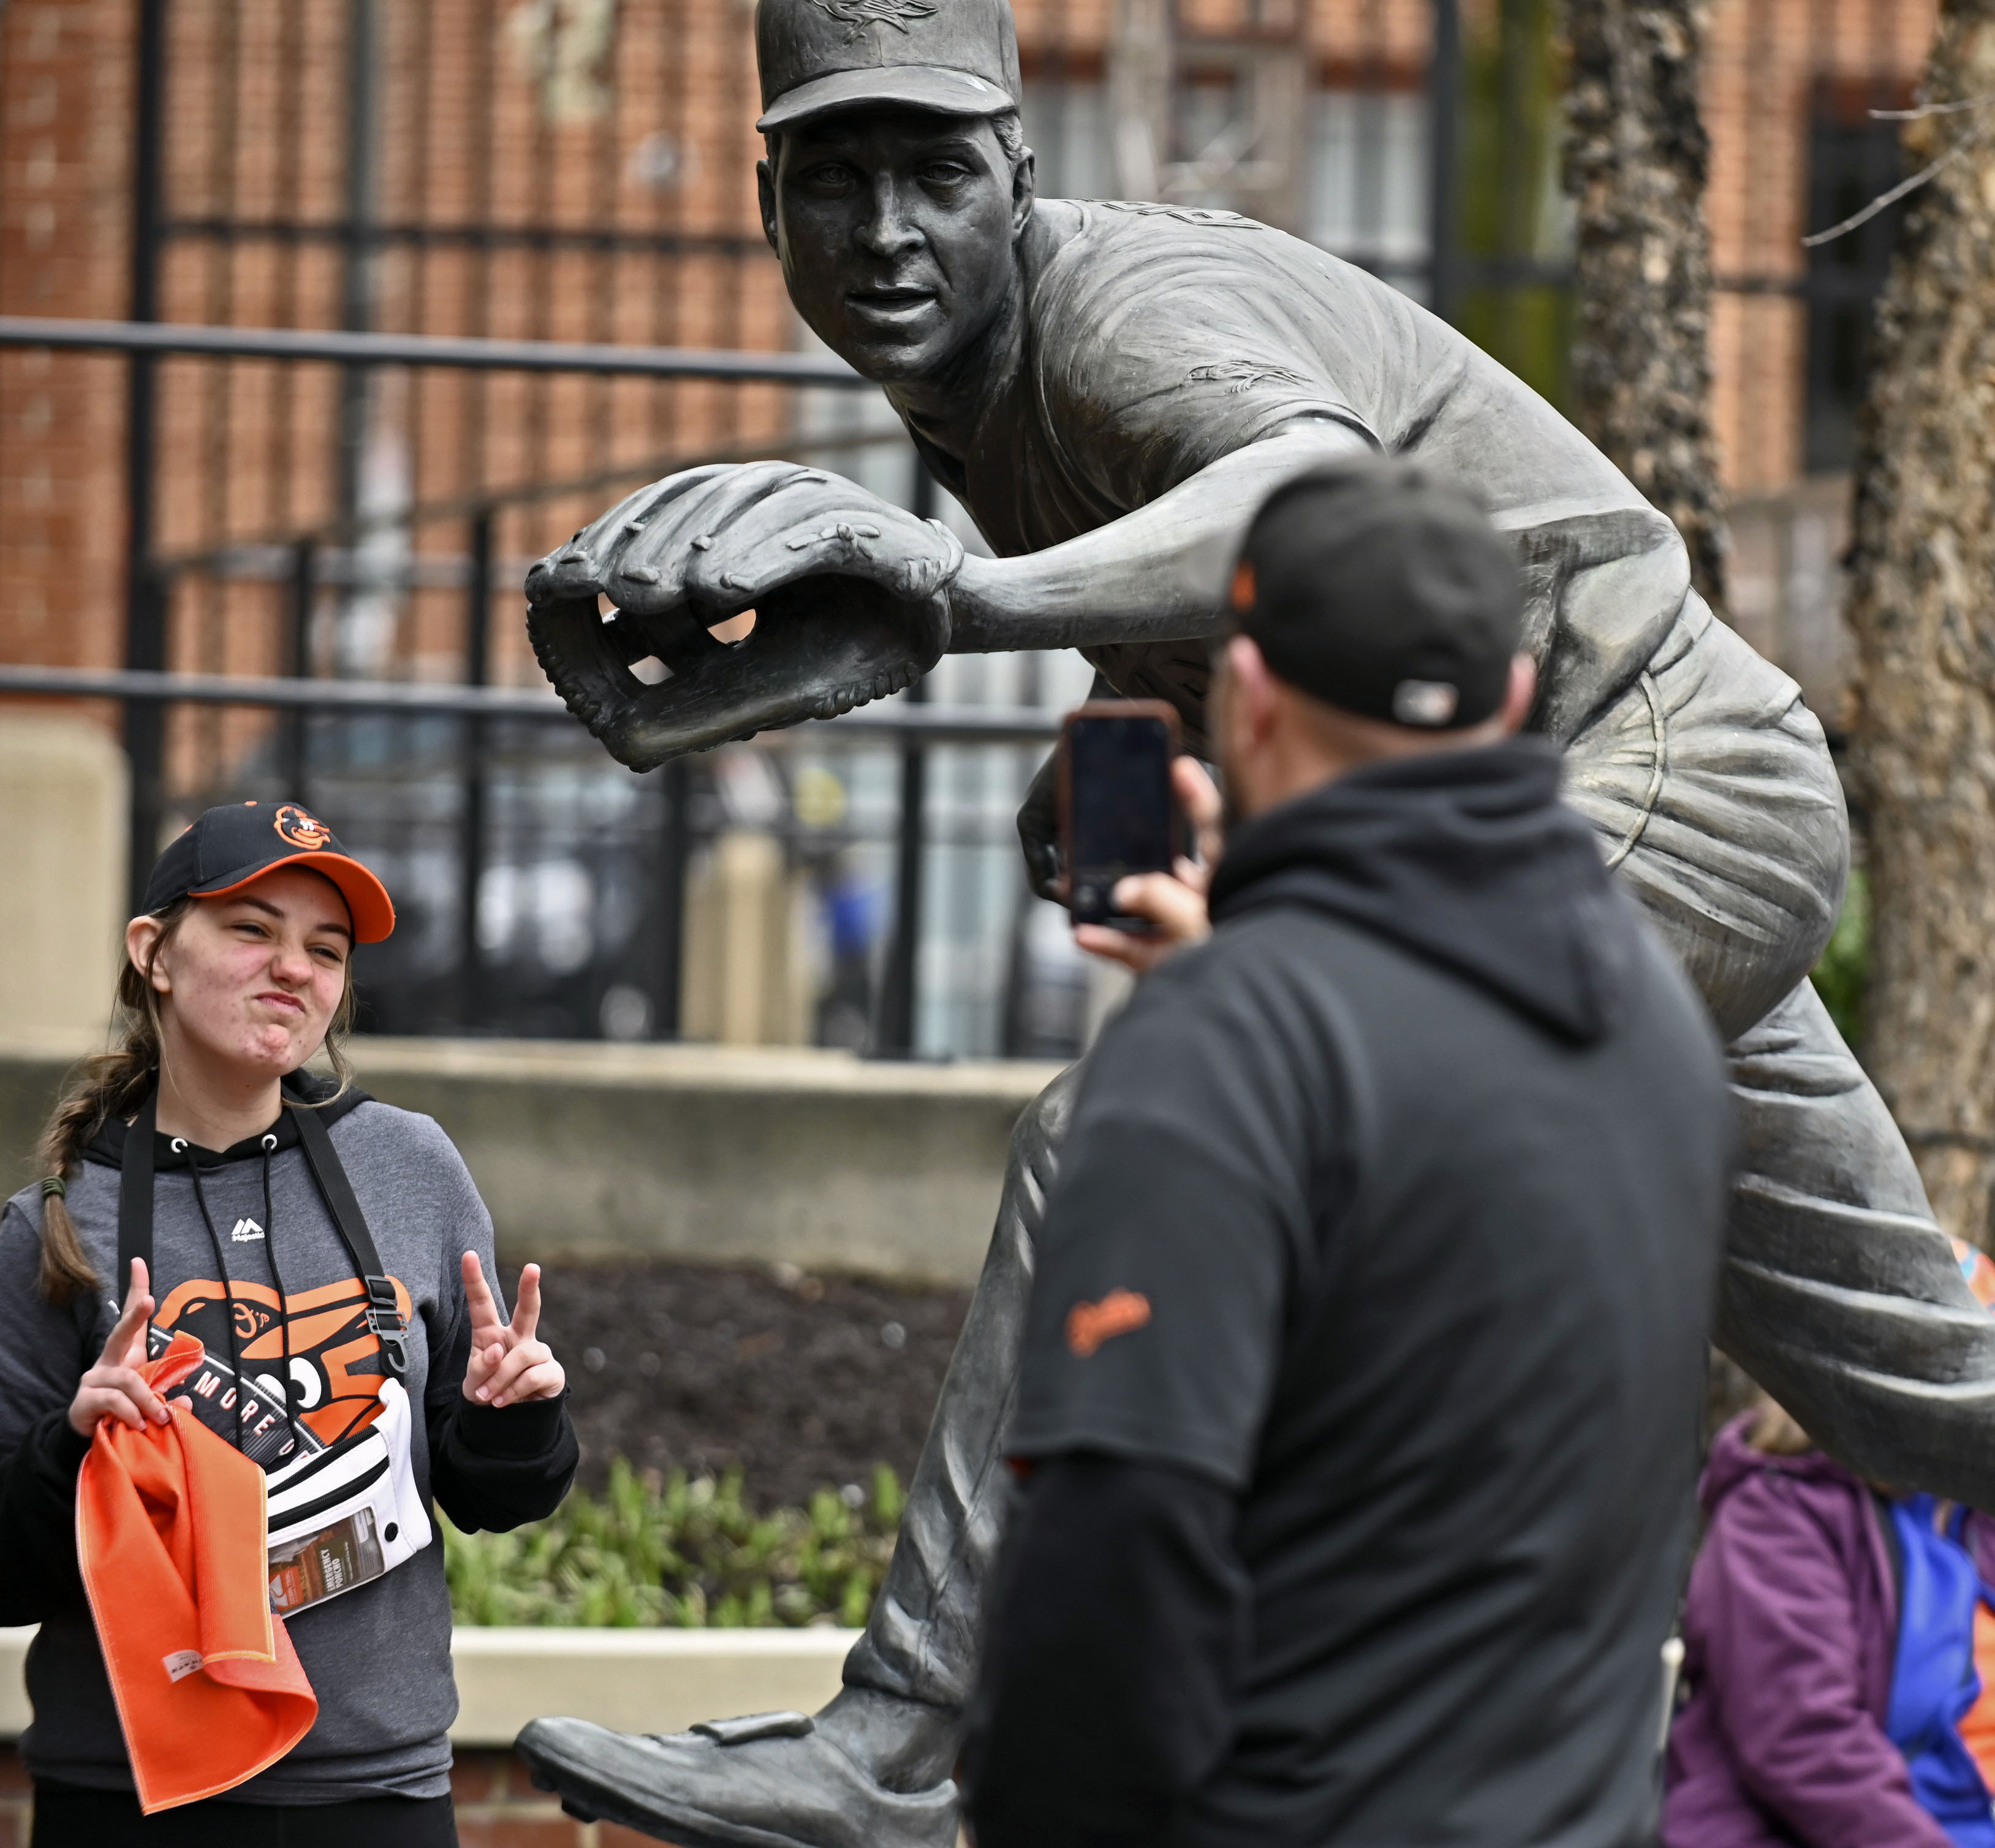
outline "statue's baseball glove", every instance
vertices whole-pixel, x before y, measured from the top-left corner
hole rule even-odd
[[[949,592],[964,558],[961,543],[939,522],[921,520],[842,478],[793,464],[771,462],[701,468],[669,477],[627,498],[527,573],[528,630],[541,665],[569,708],[623,764],[641,771],[688,751],[842,712],[906,686],[934,665],[950,634]],[[752,633],[732,644],[716,640],[709,630],[750,609],[756,613]],[[659,684],[645,685],[630,668],[654,657],[668,672]]]

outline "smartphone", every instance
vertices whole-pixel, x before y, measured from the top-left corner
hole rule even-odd
[[[1179,722],[1175,709],[1162,700],[1090,701],[1069,715],[1063,723],[1061,752],[1062,847],[1069,882],[1068,906],[1075,922],[1095,923],[1135,934],[1148,934],[1145,921],[1114,912],[1111,896],[1116,881],[1126,874],[1170,870],[1179,842],[1169,768],[1179,751]]]

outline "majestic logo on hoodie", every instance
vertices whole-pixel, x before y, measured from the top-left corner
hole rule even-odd
[[[231,1355],[231,1311],[235,1352],[246,1382],[270,1381],[280,1388],[288,1376],[291,1411],[327,1445],[368,1425],[379,1413],[379,1393],[385,1373],[379,1341],[366,1323],[366,1300],[360,1280],[351,1276],[318,1288],[293,1292],[280,1300],[275,1290],[260,1283],[232,1280],[226,1293],[214,1280],[189,1279],[167,1293],[155,1317],[155,1327],[169,1333],[184,1329],[198,1338],[215,1362],[228,1362]],[[257,1423],[273,1409],[280,1421],[285,1410],[282,1398],[264,1388]],[[401,1280],[392,1278],[398,1307],[406,1320],[414,1315],[411,1299]],[[218,1377],[211,1403],[232,1389],[233,1381]],[[199,1393],[202,1372],[198,1369],[183,1390]]]
[[[263,1241],[266,1236],[264,1228],[252,1218],[246,1217],[238,1219],[232,1229],[231,1237],[233,1242],[243,1243]]]

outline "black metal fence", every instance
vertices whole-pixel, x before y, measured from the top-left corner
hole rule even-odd
[[[0,345],[124,353],[128,369],[125,677],[64,685],[121,699],[133,785],[130,857],[135,890],[163,838],[208,802],[255,793],[307,802],[390,877],[404,923],[362,968],[371,1024],[382,1029],[667,1037],[687,1029],[690,899],[726,836],[774,841],[790,918],[816,939],[784,1033],[925,1053],[1070,1051],[1085,1028],[1081,977],[1025,895],[1008,819],[1073,671],[1059,661],[943,664],[930,685],[947,707],[897,703],[741,754],[721,754],[633,778],[545,704],[519,623],[524,566],[630,485],[698,461],[784,454],[825,462],[908,503],[932,493],[884,405],[830,358],[805,352],[754,216],[753,67],[745,10],[699,0],[136,1],[129,318],[119,324],[0,322]],[[1360,5],[1333,62],[1308,61],[1287,126],[1269,126],[1269,59],[1300,57],[1301,12],[1279,0],[1242,0],[1230,25],[1180,19],[1159,177],[1180,196],[1290,214],[1296,228],[1426,299],[1557,400],[1563,392],[1570,235],[1556,180],[1559,71],[1554,0]],[[1118,158],[1100,33],[1066,7],[1022,5],[1028,127],[1047,194],[1109,192]],[[1874,241],[1856,265],[1727,277],[1736,291],[1866,302],[1877,280]],[[1254,136],[1289,137],[1286,179],[1256,178]],[[1820,368],[1829,398],[1859,388],[1848,362]],[[33,671],[3,670],[0,691],[29,691]]]

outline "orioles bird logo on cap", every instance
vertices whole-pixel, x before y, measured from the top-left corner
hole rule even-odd
[[[331,830],[307,812],[296,805],[287,804],[278,808],[273,823],[276,833],[290,845],[307,850],[322,849],[331,840]]]

